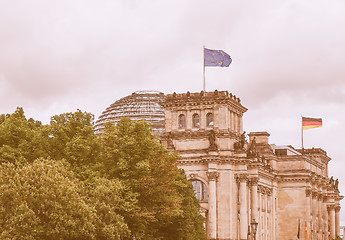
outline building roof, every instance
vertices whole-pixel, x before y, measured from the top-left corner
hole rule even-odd
[[[164,132],[165,125],[164,122],[164,110],[160,103],[164,100],[165,96],[164,93],[156,91],[149,90],[147,91],[137,91],[128,96],[122,98],[116,101],[108,107],[102,113],[99,117],[97,121],[95,126],[96,134],[102,134],[104,130],[104,124],[108,122],[112,122],[116,124],[123,117],[128,117],[132,120],[139,120],[144,119],[148,122],[152,124],[152,129],[155,134],[160,135]]]

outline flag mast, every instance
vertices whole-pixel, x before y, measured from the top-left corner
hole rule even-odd
[[[301,116],[301,137],[302,151],[302,155],[304,152],[304,148],[303,135],[303,131],[304,133],[303,128],[303,116]]]
[[[206,92],[205,87],[205,46],[203,46],[203,91]]]
[[[203,88],[204,92],[206,92],[205,75],[205,68],[206,66],[217,67],[228,67],[232,61],[231,57],[228,54],[221,50],[214,50],[205,48],[205,46],[203,46]],[[207,57],[206,55],[207,52]]]
[[[302,115],[302,130],[301,128],[302,134],[301,133],[302,139],[302,155],[304,151],[303,135],[304,130],[306,130],[312,128],[322,127],[322,118],[317,118],[303,117]]]

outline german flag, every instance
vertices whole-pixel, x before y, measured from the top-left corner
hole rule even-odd
[[[302,117],[302,129],[305,130],[313,128],[322,127],[322,119],[320,118],[314,118],[306,117]]]

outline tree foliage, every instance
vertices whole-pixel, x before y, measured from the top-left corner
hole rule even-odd
[[[10,163],[2,164],[0,170],[0,239],[123,239],[129,232],[128,228],[124,221],[123,217],[117,214],[117,205],[123,205],[121,197],[123,189],[119,183],[120,182],[101,179],[95,182],[95,190],[88,189],[82,182],[77,179],[72,171],[67,170],[66,163],[49,160],[39,159],[30,164],[23,166],[16,166]],[[132,207],[129,202],[128,207]]]
[[[206,239],[203,224],[204,220],[198,211],[200,206],[196,198],[191,183],[187,180],[183,171],[178,169],[176,165],[177,155],[169,153],[159,142],[145,121],[132,121],[124,117],[116,126],[110,123],[106,125],[105,132],[100,138],[96,136],[93,129],[94,119],[92,114],[80,111],[53,116],[49,125],[44,125],[32,119],[26,119],[22,108],[18,108],[13,114],[0,115],[0,160],[1,166],[0,185],[0,205],[1,219],[0,230],[5,238],[15,233],[34,239],[46,238],[59,239],[158,239],[176,240]],[[34,160],[40,157],[51,160]]]
[[[167,150],[160,144],[145,121],[132,121],[128,118],[124,118],[115,126],[110,123],[106,125],[105,131],[101,139],[103,148],[101,160],[103,164],[100,168],[105,176],[112,178],[118,178],[124,182],[134,193],[138,194],[138,203],[144,216],[139,219],[128,219],[128,223],[134,234],[137,239],[204,239],[203,219],[198,212],[199,208],[199,202],[195,199],[192,186],[187,180],[185,174],[177,168],[176,163],[178,156],[175,154],[169,154]]]
[[[32,118],[28,119],[25,117],[24,112],[22,108],[17,108],[13,114],[4,114],[0,115],[0,163],[3,162],[20,163],[31,162],[40,157],[45,157],[46,155],[42,148],[42,139],[40,135],[40,130],[42,126],[41,122],[32,120]]]

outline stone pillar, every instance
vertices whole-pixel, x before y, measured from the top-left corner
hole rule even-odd
[[[329,205],[328,208],[328,215],[329,223],[330,227],[329,225],[330,233],[330,239],[334,239],[335,237],[335,209],[334,205]]]
[[[236,132],[237,132],[236,128],[237,130],[237,115],[234,111],[232,114],[233,117],[234,115],[234,118],[232,120],[234,125],[232,126],[234,126],[233,130]]]
[[[273,218],[272,217],[272,190],[270,189],[268,189],[267,194],[267,201],[268,201],[267,205],[267,209],[268,221],[267,230],[268,234],[267,235],[267,239],[272,239],[273,234],[272,227]]]
[[[318,211],[317,200],[317,191],[314,191],[313,189],[312,196],[312,224],[311,228],[312,232],[312,239],[317,239],[317,232],[318,228],[317,223],[317,215]]]
[[[258,216],[258,177],[253,177],[250,179],[251,189],[251,216],[250,221],[254,219],[255,219],[257,223],[259,221]]]
[[[206,114],[205,109],[201,109],[200,120],[200,129],[206,129]]]
[[[317,200],[318,206],[318,226],[317,230],[318,234],[318,238],[316,239],[322,239],[322,225],[323,227],[322,220],[322,195],[320,192],[318,195],[318,202]]]
[[[257,219],[258,225],[257,229],[256,238],[257,240],[261,240],[262,231],[263,221],[262,223],[261,219],[263,213],[262,212],[262,189],[263,187],[259,185],[258,186],[258,216],[258,221]]]
[[[247,238],[248,225],[247,206],[247,174],[238,174],[237,176],[237,180],[239,184],[239,195],[240,215],[240,240],[246,240]]]
[[[341,208],[340,206],[336,206],[335,209],[335,234],[336,236],[340,236],[340,208]]]
[[[327,204],[326,206],[327,198],[325,194],[323,197],[322,210],[323,208],[323,239],[326,240],[328,239],[328,219]]]
[[[216,191],[217,193],[216,183],[219,173],[217,172],[207,172],[207,174],[209,181],[209,188],[208,186],[209,194],[208,203],[209,207],[208,214],[208,227],[207,225],[208,231],[208,235],[209,239],[213,240],[217,239],[217,198]]]
[[[310,188],[306,188],[305,192],[306,194],[306,199],[307,197],[306,202],[306,209],[307,217],[310,217],[311,213],[310,199],[311,195],[311,190]]]
[[[240,133],[240,117],[238,113],[236,115],[236,119],[237,123],[236,121],[237,128],[236,129],[237,133]]]
[[[243,131],[243,120],[241,114],[239,117],[239,133],[242,133]]]
[[[311,224],[310,218],[311,220],[312,207],[311,209],[312,205],[311,202],[312,204],[311,198],[312,190],[310,188],[306,188],[305,192],[306,194],[306,220],[305,220],[309,226],[310,222]],[[310,233],[311,227],[308,227],[309,234],[308,232],[309,235]],[[303,231],[304,233],[305,235],[305,230]],[[303,229],[305,229],[304,227]]]
[[[187,128],[188,130],[192,128],[191,112],[189,111],[187,111],[185,115],[186,117],[185,122],[186,126],[186,130]]]

